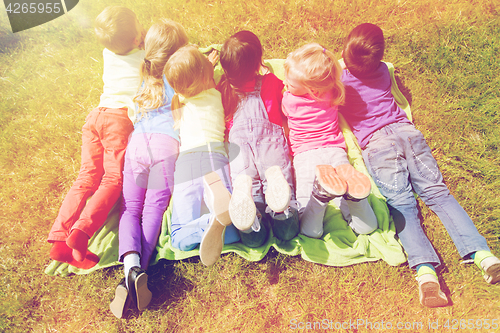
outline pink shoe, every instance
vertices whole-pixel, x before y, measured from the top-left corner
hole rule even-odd
[[[335,167],[335,170],[340,177],[347,183],[347,194],[350,199],[361,200],[367,197],[370,193],[371,189],[371,185],[370,181],[368,177],[362,173],[358,171],[350,164],[344,164],[339,166]]]

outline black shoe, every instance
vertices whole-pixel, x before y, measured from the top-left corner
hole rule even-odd
[[[128,279],[129,289],[129,293],[132,299],[137,306],[138,310],[141,311],[145,309],[149,304],[152,298],[152,294],[148,288],[147,283],[148,277],[145,271],[139,267],[135,266],[130,269]]]
[[[124,315],[128,309],[130,303],[130,299],[127,287],[126,286],[125,278],[123,278],[116,288],[115,293],[115,297],[109,305],[110,309],[114,316],[120,319],[124,317]]]

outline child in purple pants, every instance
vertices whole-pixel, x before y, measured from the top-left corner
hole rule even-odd
[[[145,271],[148,267],[151,256],[157,243],[165,210],[168,206],[173,188],[175,163],[179,150],[179,134],[173,127],[174,123],[171,108],[171,103],[174,92],[163,75],[163,67],[171,55],[179,48],[188,43],[188,38],[183,27],[176,22],[164,20],[150,27],[145,39],[145,57],[141,66],[141,76],[143,83],[135,100],[138,106],[137,119],[126,151],[124,169],[122,211],[119,227],[119,258],[124,264],[125,279],[117,286],[115,297],[109,307],[116,317],[121,318],[126,308],[127,299],[132,299],[139,310],[143,310],[150,302],[152,295],[147,286],[148,277]]]

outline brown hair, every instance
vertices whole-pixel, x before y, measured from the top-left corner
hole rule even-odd
[[[303,85],[314,98],[320,100],[323,94],[328,91],[331,91],[333,96],[331,102],[332,105],[336,105],[343,104],[345,95],[344,87],[341,81],[342,70],[337,59],[333,53],[317,43],[311,43],[305,45],[289,54],[284,64],[285,75],[292,77]]]
[[[226,121],[232,119],[242,95],[240,90],[244,84],[256,77],[262,64],[262,46],[257,36],[253,33],[249,31],[240,31],[227,39],[221,48],[220,59],[221,65],[225,72],[221,79],[219,86],[222,98],[222,103],[224,108]]]
[[[140,89],[134,100],[138,105],[138,109],[139,113],[144,114],[150,110],[156,109],[165,103],[164,98],[164,86],[162,77],[164,66],[172,55],[181,47],[188,43],[188,37],[183,27],[178,23],[167,19],[163,19],[158,23],[154,24],[149,30],[145,38],[145,58],[140,68],[141,80],[143,84]]]
[[[363,77],[369,74],[377,69],[384,55],[385,43],[383,33],[379,26],[369,23],[364,23],[354,28],[348,36],[345,45],[343,53],[344,61],[348,70],[355,76]]]
[[[135,39],[139,33],[136,28],[136,16],[134,12],[126,7],[118,6],[109,6],[104,9],[97,17],[95,20],[95,33],[99,42],[112,52],[121,55],[126,54],[135,48],[134,43]]]

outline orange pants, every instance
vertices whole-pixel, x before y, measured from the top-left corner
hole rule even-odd
[[[86,233],[90,238],[104,223],[110,210],[120,196],[122,188],[124,158],[129,136],[133,129],[133,125],[128,116],[126,108],[117,109],[100,107],[92,110],[88,115],[82,130],[82,142],[81,167],[78,177],[67,194],[62,204],[58,215],[52,227],[48,237],[48,242],[65,241],[73,229],[78,229]],[[86,200],[91,197],[87,204]]]

